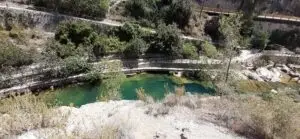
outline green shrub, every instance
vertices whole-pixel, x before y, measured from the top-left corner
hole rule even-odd
[[[197,49],[192,43],[185,43],[183,46],[183,57],[186,58],[192,59],[196,59],[198,58],[198,54]]]
[[[55,40],[56,40],[63,44],[66,44],[70,42],[73,43],[77,46],[80,44],[87,42],[90,37],[95,34],[95,33],[89,24],[82,22],[75,22],[70,21],[62,23],[61,23],[58,28],[58,29],[55,34]]]
[[[45,7],[49,9],[56,10],[62,13],[72,14],[72,15],[84,17],[89,16],[87,17],[100,18],[104,18],[108,10],[109,6],[110,0],[64,0],[34,0],[31,2],[33,2],[35,6],[44,7]]]
[[[189,22],[189,20],[192,14],[192,5],[191,0],[167,0],[169,1],[163,0],[132,0],[128,1],[125,7],[128,14],[133,17],[142,22],[147,24],[143,24],[145,25],[150,25],[152,24],[148,22],[156,23],[154,24],[161,22],[159,21],[164,21],[164,23],[169,24],[171,24],[176,23],[180,28],[184,28]]]
[[[293,30],[286,31],[282,30],[276,30],[271,33],[270,38],[270,43],[273,44],[278,44],[286,46],[288,49],[292,50],[298,47],[299,49],[300,45],[300,29],[297,29]]]
[[[212,44],[208,42],[206,42],[202,45],[202,49],[204,53],[207,57],[212,58],[217,56],[218,52],[215,46]]]
[[[126,49],[125,49],[124,53],[127,58],[138,58],[143,55],[146,51],[148,46],[147,47],[147,43],[144,40],[139,38],[134,38],[136,39],[131,40],[128,44]]]
[[[127,41],[127,42],[134,38],[141,37],[142,33],[142,30],[141,30],[139,25],[134,24],[130,23],[125,23],[124,25],[119,27],[115,30],[113,32],[114,35],[118,36],[121,41]]]
[[[27,94],[20,96],[12,96],[9,98],[0,100],[0,138],[4,138],[8,136],[19,135],[35,129],[45,128],[58,127],[64,124],[65,121],[64,118],[58,119],[56,121],[50,118],[54,118],[58,113],[54,112],[51,106],[48,106],[45,101],[31,94]]]
[[[71,74],[76,74],[83,73],[89,70],[90,68],[90,67],[86,60],[80,57],[72,56],[73,57],[69,57],[65,59],[64,58],[63,64],[63,68],[61,70],[62,74],[66,76],[73,75]]]
[[[58,57],[62,59],[64,59],[70,56],[74,56],[77,55],[76,48],[76,46],[72,43],[68,42],[67,44],[61,44],[55,41],[49,41],[46,46],[46,48],[44,52],[48,57],[50,53],[51,54]]]
[[[150,6],[150,1],[152,0],[131,0],[127,2],[125,7],[129,15],[137,19],[143,18],[147,17],[151,15],[154,9],[153,9],[151,4]]]
[[[121,42],[118,37],[109,37],[105,35],[101,35],[103,36],[98,36],[95,40],[92,45],[93,45],[93,52],[95,56],[101,56],[113,53],[119,53],[123,52],[126,47],[125,44],[126,46],[125,42]]]
[[[217,105],[222,112],[219,113],[219,118],[225,121],[227,126],[239,134],[244,135],[250,138],[273,139],[296,139],[300,137],[300,124],[299,117],[300,119],[300,114],[298,110],[300,105],[296,103],[290,98],[285,95],[281,94],[275,94],[270,101],[266,101],[258,97],[252,96],[233,96],[229,98],[221,99],[220,105]]]
[[[153,39],[156,41],[152,44],[151,49],[151,51],[157,53],[162,53],[166,55],[174,58],[178,58],[182,56],[182,43],[179,34],[175,25],[169,25],[161,24],[158,26],[157,33],[155,34],[153,34]]]
[[[263,32],[259,31],[260,32],[255,32],[253,36],[251,41],[252,47],[252,48],[256,48],[262,50],[264,50],[269,42],[269,34],[267,32]]]
[[[189,22],[190,18],[192,14],[192,4],[191,0],[173,0],[168,9],[164,18],[166,23],[169,24],[176,23],[179,27],[179,28],[183,29]]]
[[[2,44],[0,47],[0,69],[4,67],[10,67],[8,66],[14,67],[18,67],[31,64],[33,63],[33,54],[31,54],[28,52],[19,48],[16,46],[10,43],[4,42],[2,42]]]

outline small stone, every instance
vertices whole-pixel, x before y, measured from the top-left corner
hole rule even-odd
[[[299,81],[299,77],[294,77],[296,78],[292,78],[292,81],[298,82]]]
[[[279,92],[277,91],[273,89],[272,88],[271,93],[277,94]]]

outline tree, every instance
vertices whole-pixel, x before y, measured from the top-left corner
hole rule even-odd
[[[66,21],[68,22],[64,22],[59,25],[58,29],[55,34],[55,39],[61,43],[64,44],[66,44],[70,42],[75,44],[77,46],[82,43],[83,43],[94,33],[93,30],[89,24],[82,22],[78,22]]]
[[[225,54],[223,55],[227,56],[228,60],[228,64],[227,66],[225,78],[225,82],[229,81],[228,80],[229,72],[231,66],[231,62],[233,57],[237,52],[237,50],[241,48],[242,45],[245,45],[242,47],[246,47],[247,45],[248,44],[244,44],[241,45],[243,38],[240,33],[240,30],[242,26],[241,18],[242,16],[238,14],[234,15],[226,16],[222,16],[220,20],[219,21],[219,30],[221,33],[224,39],[225,51],[224,50]]]
[[[207,57],[211,58],[216,57],[216,56],[218,53],[218,52],[215,46],[212,44],[206,41],[207,42],[204,42],[202,46],[202,50]]]
[[[121,97],[120,91],[121,85],[123,81],[126,77],[124,73],[120,70],[122,70],[122,66],[121,62],[117,61],[112,62],[103,60],[104,61],[101,61],[104,68],[104,71],[101,77],[102,77],[102,80],[100,90],[99,89],[100,97],[97,99],[101,101],[115,100],[119,100]]]
[[[253,48],[256,48],[261,50],[265,50],[265,47],[266,49],[268,42],[269,44],[269,37],[270,35],[266,32],[258,31],[256,32],[255,32],[252,38],[251,43]]]
[[[34,0],[32,1],[35,6],[44,7],[63,13],[71,14],[77,16],[86,17],[86,16],[94,18],[103,18],[105,17],[109,7],[109,0]]]
[[[113,31],[114,35],[118,36],[120,39],[120,41],[129,41],[134,38],[140,37],[142,34],[142,32],[139,25],[135,24],[129,23],[126,22],[123,26],[118,27],[117,29]]]
[[[7,67],[18,67],[31,64],[33,63],[33,54],[31,54],[28,52],[8,42],[1,42],[2,44],[0,47],[0,69]]]
[[[191,43],[184,43],[183,46],[183,57],[185,58],[198,59],[199,57],[198,52],[196,51],[198,51],[195,45]]]
[[[140,38],[136,38],[132,40],[128,43],[127,47],[124,52],[125,56],[129,58],[138,58],[144,54],[148,47],[146,42],[142,39]]]
[[[165,18],[167,24],[177,23],[175,24],[177,24],[179,28],[184,28],[189,22],[190,18],[192,14],[192,5],[191,0],[173,0],[173,1],[168,10],[167,13],[164,18]]]
[[[179,28],[184,28],[189,22],[190,18],[192,14],[192,4],[191,0],[131,0],[129,1],[128,1],[125,7],[128,14],[136,19],[141,22],[145,23],[145,19],[147,25],[151,25],[152,24],[147,22],[157,23],[156,24],[162,21],[167,24],[171,24],[175,23],[177,24]]]
[[[155,35],[155,46],[157,50],[163,53],[168,56],[175,58],[176,57],[181,57],[182,55],[182,45],[179,33],[176,29],[176,25],[172,24],[172,25],[159,24],[161,25],[158,26],[157,33],[153,35]]]
[[[92,44],[93,50],[93,52],[96,57],[105,55],[113,53],[120,53],[124,51],[126,43],[120,41],[119,38],[115,37],[111,37],[104,35],[98,35],[95,40]]]

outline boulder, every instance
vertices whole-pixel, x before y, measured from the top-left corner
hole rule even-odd
[[[248,77],[250,79],[256,80],[259,81],[264,81],[257,73],[253,72],[246,70],[248,71],[244,71],[244,75]]]
[[[296,78],[292,78],[291,80],[297,82],[299,81],[299,77],[294,77]]]
[[[282,65],[281,70],[286,73],[290,72],[291,70],[288,66],[284,65]]]
[[[262,68],[258,68],[256,71],[257,74],[265,81],[270,81],[273,77],[273,72],[272,72],[266,68],[264,67],[260,67]]]
[[[277,91],[273,89],[272,88],[271,93],[277,94],[279,92]]]

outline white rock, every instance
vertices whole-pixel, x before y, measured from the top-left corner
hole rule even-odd
[[[296,78],[292,78],[292,81],[298,82],[299,81],[299,77],[294,77]]]
[[[282,71],[287,73],[291,71],[291,69],[285,65],[282,65]]]
[[[280,82],[281,81],[280,77],[281,79],[281,71],[276,68],[273,68],[269,71],[273,72],[273,77],[271,78],[271,82]]]
[[[262,68],[258,68],[256,71],[259,76],[266,81],[270,81],[273,77],[273,72],[264,67],[260,67]]]
[[[250,70],[246,70],[245,72],[244,70],[244,75],[248,77],[250,79],[256,80],[259,81],[264,81],[257,73],[249,71]]]
[[[203,138],[208,139],[238,139],[242,138],[232,133],[227,129],[200,119],[199,115],[189,108],[181,106],[170,107],[166,107],[162,104],[146,104],[139,101],[112,101],[108,102],[99,102],[85,105],[79,108],[74,108],[70,109],[64,108],[60,108],[60,110],[66,110],[70,113],[64,130],[69,135],[80,132],[81,133],[85,132],[88,137],[86,138],[100,138],[96,135],[100,135],[103,130],[113,129],[116,128],[121,131],[121,139],[153,139],[153,137],[158,135],[159,138],[172,139],[180,138],[182,133],[187,139],[199,139]],[[33,139],[38,138],[46,138],[49,134],[49,130],[41,130],[38,132],[29,132],[31,133],[21,135],[22,139],[28,137]],[[159,114],[155,116],[155,115],[155,111]]]
[[[271,93],[277,94],[279,92],[277,91],[273,89],[272,88]]]

